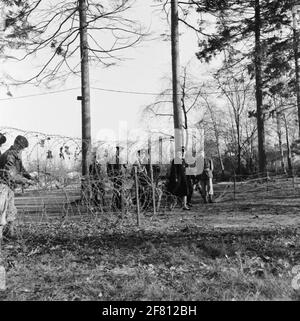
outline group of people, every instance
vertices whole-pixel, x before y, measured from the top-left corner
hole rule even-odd
[[[115,158],[111,159],[104,155],[101,162],[97,162],[97,153],[94,151],[93,159],[89,169],[90,180],[91,184],[91,199],[95,206],[106,205],[104,200],[106,195],[104,195],[111,191],[105,191],[105,184],[111,183],[111,189],[113,190],[112,197],[112,204],[115,209],[122,209],[122,188],[124,183],[124,179],[129,177],[134,178],[134,171],[136,167],[137,176],[139,183],[139,198],[140,204],[144,204],[146,201],[144,191],[145,187],[149,185],[150,177],[150,166],[146,157],[146,153],[143,149],[137,151],[136,159],[131,169],[120,160],[120,147],[116,146],[116,153]],[[158,172],[157,167],[153,165],[154,177],[156,177]]]
[[[182,206],[183,210],[190,210],[192,197],[193,195],[194,189],[198,190],[203,198],[204,203],[213,203],[213,161],[209,158],[205,158],[203,154],[196,158],[192,158],[193,162],[190,162],[183,148],[182,151],[178,151],[172,162],[167,187],[168,191],[172,194],[180,198],[182,202]]]
[[[15,237],[15,224],[17,212],[14,202],[14,191],[17,185],[32,185],[35,183],[35,179],[26,171],[22,163],[22,151],[29,146],[28,140],[23,136],[20,135],[16,137],[12,146],[2,154],[0,153],[0,238],[2,238],[2,234],[9,237]],[[0,133],[0,148],[6,141],[6,136]]]
[[[168,192],[181,200],[183,210],[190,210],[193,196],[194,190],[198,190],[202,196],[204,203],[213,203],[213,161],[209,158],[205,158],[202,153],[199,158],[192,157],[192,162],[183,150],[176,154],[171,163],[170,169],[167,176],[167,182],[166,187]],[[135,169],[136,169],[139,186],[139,198],[140,204],[144,204],[148,200],[145,200],[145,189],[151,183],[150,176],[150,165],[146,154],[148,153],[143,150],[137,150],[136,160],[133,165],[130,175],[133,179]],[[127,165],[118,163],[119,151],[117,146],[116,155],[116,160],[113,165],[109,163],[105,164],[106,169],[104,171],[108,178],[113,182],[114,198],[113,202],[116,208],[121,209],[121,197],[122,181],[125,176],[121,174],[127,171]],[[94,154],[94,159],[90,167],[90,176],[92,180],[92,199],[96,205],[99,205],[105,193],[103,186],[103,170],[97,160],[96,154]],[[160,170],[159,166],[152,165],[153,175],[154,181],[156,181]]]
[[[24,136],[18,135],[15,139],[13,145],[1,155],[0,151],[0,236],[5,235],[14,237],[15,231],[15,223],[17,211],[14,202],[14,191],[17,185],[33,185],[36,181],[25,169],[22,163],[22,151],[29,146],[28,140]],[[202,157],[192,163],[189,162],[183,150],[177,153],[171,164],[170,171],[168,177],[167,190],[172,194],[182,200],[182,208],[185,210],[190,210],[193,191],[198,189],[203,198],[204,203],[213,202],[213,186],[212,182],[213,174],[213,163],[211,159]],[[126,165],[120,164],[118,160],[119,151],[117,149],[117,162],[114,164],[107,164],[107,174],[112,180],[114,190],[120,191],[122,186],[122,170],[126,169]],[[138,151],[137,158],[133,168],[136,166],[141,188],[147,183],[147,178],[149,175],[149,164],[142,159],[146,156],[141,151]],[[103,187],[99,186],[102,176],[97,165],[96,156],[90,167],[90,175],[96,178],[93,184],[94,192],[96,191],[97,202],[100,202],[99,195],[99,189],[104,194]],[[121,209],[121,195],[119,191],[116,195],[116,206]],[[0,133],[0,148],[6,141],[6,136]],[[157,176],[156,170],[155,166],[154,176]],[[192,169],[196,167],[196,172]]]

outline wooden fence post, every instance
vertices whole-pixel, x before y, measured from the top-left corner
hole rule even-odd
[[[137,166],[134,166],[135,185],[136,187],[136,196],[137,212],[137,225],[140,226],[140,213],[139,196],[139,189],[137,173]]]
[[[0,225],[0,291],[2,291],[6,290],[6,273],[5,268],[3,264],[4,260],[2,252],[2,245],[3,231],[3,227],[4,226]]]
[[[236,199],[236,173],[234,173],[234,202]]]
[[[125,174],[122,170],[121,172],[121,181],[122,179],[121,186],[120,194],[121,198],[121,216],[122,220],[125,214],[126,214],[125,201],[125,190],[124,186],[125,182]]]
[[[152,194],[153,210],[153,214],[156,215],[156,205],[155,188],[154,184],[153,173],[152,158],[151,137],[149,137],[148,142],[148,157],[149,155],[148,161],[150,169],[150,176],[151,182]]]
[[[162,147],[163,147],[162,145],[163,141],[161,135],[159,138],[159,164],[162,165]]]
[[[294,170],[292,170],[292,179],[293,189],[295,192],[295,179]]]
[[[2,253],[2,245],[3,231],[3,227],[4,226],[0,225],[0,259],[1,261]]]

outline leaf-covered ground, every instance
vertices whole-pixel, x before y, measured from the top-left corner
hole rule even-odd
[[[102,214],[98,217],[64,221],[52,220],[40,223],[24,223],[19,226],[19,237],[17,241],[4,241],[3,250],[7,272],[7,290],[0,292],[0,300],[296,300],[300,298],[300,293],[292,288],[292,267],[300,263],[300,233],[299,198],[295,198],[289,200],[257,201],[244,200],[205,205],[196,199],[193,211],[188,212],[177,210],[154,216],[149,214],[141,217],[141,226],[137,227],[134,213],[120,220],[113,214]]]

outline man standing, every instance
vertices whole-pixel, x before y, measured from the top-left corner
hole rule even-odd
[[[102,205],[103,203],[104,190],[103,185],[103,179],[101,171],[101,166],[99,163],[97,159],[97,152],[95,149],[93,152],[93,158],[92,162],[89,167],[89,172],[91,187],[91,200],[94,205],[98,207]]]
[[[213,166],[213,162],[211,158],[206,158],[205,156],[203,163],[203,170],[199,177],[201,190],[200,192],[204,200],[204,203],[208,203],[206,202],[212,203],[214,202],[213,197],[213,171],[214,167]]]
[[[192,199],[194,188],[194,184],[196,172],[196,160],[193,154],[193,152],[189,151],[187,151],[186,156],[186,174],[188,186],[187,205],[190,207],[192,207],[191,201]]]
[[[17,214],[17,210],[14,203],[14,190],[18,184],[24,185],[27,184],[31,185],[34,183],[33,179],[23,166],[21,156],[23,150],[29,146],[27,139],[23,136],[20,135],[16,137],[13,145],[5,152],[0,156],[0,211],[1,219],[0,223],[1,231],[4,226],[4,235],[11,237],[15,237],[15,222]]]

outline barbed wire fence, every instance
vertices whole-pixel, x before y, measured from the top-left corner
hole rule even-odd
[[[37,183],[27,188],[17,188],[15,195],[15,204],[18,210],[17,220],[21,227],[25,225],[30,229],[18,229],[18,243],[23,246],[36,238],[39,233],[44,233],[43,225],[64,235],[65,224],[77,222],[84,227],[84,232],[91,229],[85,229],[88,223],[93,228],[92,233],[99,233],[98,226],[113,229],[127,227],[131,230],[145,224],[155,224],[154,219],[161,224],[164,218],[168,223],[171,215],[178,217],[178,212],[173,209],[179,204],[178,199],[167,191],[168,166],[162,165],[162,155],[159,155],[159,164],[150,164],[150,170],[138,171],[138,166],[127,163],[123,164],[102,162],[90,170],[90,176],[83,178],[81,174],[81,149],[82,141],[76,138],[22,131],[14,128],[0,127],[0,132],[7,136],[7,144],[2,147],[5,151],[19,133],[28,138],[30,146],[23,156],[27,168],[31,175],[38,178]],[[247,206],[257,205],[260,201],[267,205],[274,205],[274,199],[286,198],[291,206],[300,206],[300,178],[296,176],[257,173],[250,175],[234,175],[226,182],[214,182],[216,204],[203,204],[203,212],[209,206],[221,206],[228,202],[239,205],[241,201],[246,201]],[[0,267],[2,267],[2,279],[6,279],[5,273],[9,268],[9,249],[2,247],[2,228],[0,224]],[[48,242],[57,244],[56,235],[49,232],[46,237]],[[39,253],[40,247],[34,247],[27,256]],[[187,218],[191,212],[185,212],[179,216]],[[96,146],[107,148],[103,142],[98,142]],[[84,184],[85,192],[81,193]],[[190,214],[195,215],[198,209]],[[134,141],[130,147],[135,147]],[[162,151],[161,144],[158,151]],[[234,206],[229,208],[234,211]]]
[[[32,176],[38,178],[37,182],[34,186],[26,187],[20,187],[16,189],[16,203],[19,221],[26,222],[32,221],[41,222],[59,219],[63,222],[69,218],[76,219],[85,219],[96,218],[105,213],[119,220],[123,220],[127,218],[140,223],[139,215],[166,211],[169,203],[175,204],[176,198],[167,192],[166,185],[166,167],[154,165],[155,170],[159,169],[159,175],[155,172],[153,177],[147,173],[134,171],[135,166],[131,164],[109,165],[102,161],[95,173],[91,172],[89,176],[84,178],[81,175],[81,139],[31,131],[26,131],[9,127],[0,127],[0,131],[7,136],[7,142],[2,148],[2,152],[9,148],[16,136],[20,134],[26,137],[29,141],[29,148],[25,150],[22,158],[26,168]],[[107,148],[107,143],[97,142],[97,148]],[[86,193],[82,193],[82,184],[85,184]],[[135,147],[132,142],[130,147]],[[108,166],[112,167],[109,171]]]
[[[258,172],[247,175],[239,175],[233,174],[227,182],[218,183],[219,187],[219,192],[216,200],[219,202],[237,201],[244,200],[251,202],[252,201],[263,201],[269,199],[280,199],[300,197],[300,179],[297,175],[283,174],[279,174],[271,172],[263,173]]]
[[[2,151],[8,148],[13,139],[19,134],[26,136],[30,142],[30,146],[23,156],[26,167],[32,176],[38,177],[38,182],[32,187],[16,189],[16,204],[19,213],[18,217],[20,222],[49,222],[58,220],[62,223],[68,220],[84,220],[109,218],[117,224],[141,225],[141,215],[150,217],[150,220],[158,215],[170,213],[179,204],[178,199],[167,191],[167,177],[168,165],[156,164],[149,167],[152,171],[139,172],[134,164],[113,164],[109,167],[105,162],[100,163],[100,167],[86,178],[81,177],[81,146],[82,142],[79,138],[75,138],[28,131],[7,127],[0,127],[0,131],[7,136],[7,142]],[[275,175],[268,173],[267,178],[262,172],[246,176],[233,175],[227,182],[214,183],[216,204],[224,202],[235,202],[241,200],[262,200],[272,197],[299,197],[300,182],[298,177],[289,177],[285,175]],[[106,142],[97,142],[97,147],[104,150],[108,147]],[[87,192],[82,194],[82,186],[84,182]],[[134,147],[136,142],[132,142],[129,147]]]

